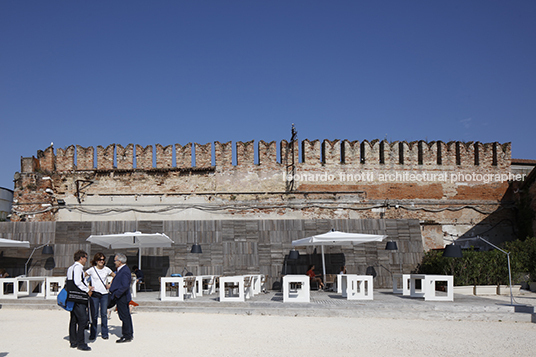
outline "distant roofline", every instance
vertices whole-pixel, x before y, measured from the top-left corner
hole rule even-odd
[[[10,189],[2,187],[0,187],[0,189],[10,191],[12,193],[14,193],[14,191]]]
[[[514,165],[536,165],[536,160],[530,159],[513,159],[512,157],[511,162],[511,164]]]

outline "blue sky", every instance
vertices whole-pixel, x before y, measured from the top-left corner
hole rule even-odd
[[[289,139],[291,124],[295,122],[299,139],[401,140],[511,142],[513,158],[536,159],[533,146],[536,126],[536,1],[345,1],[286,0],[204,1],[44,1],[4,0],[0,2],[0,187],[13,189],[13,174],[20,169],[20,157],[34,156],[54,142],[54,147],[140,144],[146,145]]]

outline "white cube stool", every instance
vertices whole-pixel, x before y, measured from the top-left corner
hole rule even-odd
[[[305,275],[287,275],[283,277],[283,284],[282,288],[283,294],[283,302],[310,302],[310,278]]]
[[[424,280],[425,296],[425,301],[453,301],[453,276],[449,275],[426,275]],[[436,293],[436,281],[447,282],[446,295],[438,296]]]

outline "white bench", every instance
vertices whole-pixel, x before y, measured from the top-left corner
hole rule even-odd
[[[425,287],[424,289],[425,283],[424,283],[426,276],[427,275],[421,274],[410,274],[409,285],[410,283],[410,296],[413,297],[424,297],[425,295]],[[418,280],[422,281],[421,282],[421,289],[417,291],[416,285],[416,281]]]
[[[393,274],[392,278],[393,284],[393,293],[396,294],[401,294],[404,296],[409,296],[410,294],[410,275],[412,274]],[[398,281],[402,282],[401,283],[402,289],[399,289],[398,285]]]
[[[1,278],[0,281],[0,299],[17,299],[18,297],[18,282],[17,278]],[[10,293],[6,293],[6,289],[9,284],[13,285],[13,291]]]
[[[453,275],[438,275],[416,274],[393,274],[393,293],[402,293],[404,295],[408,295],[411,297],[424,298],[425,301],[453,301],[454,292],[453,279]],[[438,295],[436,288],[436,282],[446,282],[446,293],[444,294]],[[403,288],[401,292],[397,286],[397,282],[401,277]],[[418,279],[420,282],[421,288],[417,289],[416,284]]]
[[[425,275],[424,283],[425,297],[425,301],[454,301],[453,286],[453,275]],[[446,282],[446,295],[437,295],[436,282]]]
[[[219,278],[219,282],[220,302],[245,302],[245,276],[223,276]]]
[[[340,274],[341,278],[340,279],[341,283],[342,296],[347,298],[347,300],[373,300],[373,276],[369,275]]]
[[[306,275],[285,275],[283,278],[282,290],[283,294],[283,302],[310,302],[310,278]]]
[[[66,278],[65,276],[63,277],[48,277],[46,278],[45,289],[45,299],[56,299],[58,294],[60,293],[65,284]]]
[[[160,301],[184,301],[185,290],[184,287],[184,277],[160,277]]]

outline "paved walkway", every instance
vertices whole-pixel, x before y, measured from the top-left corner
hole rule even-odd
[[[510,306],[510,297],[501,295],[485,296],[474,296],[455,294],[454,302],[437,302],[425,301],[421,298],[414,298],[393,294],[391,290],[374,290],[374,301],[348,301],[335,292],[311,291],[311,303],[284,303],[280,292],[269,291],[255,296],[245,302],[219,302],[218,294],[198,296],[194,299],[187,299],[183,302],[174,302],[160,301],[158,292],[139,292],[134,300],[141,305],[135,308],[137,312],[162,312],[230,314],[258,315],[327,317],[337,316],[346,317],[372,317],[404,319],[445,320],[503,321],[522,322],[536,322],[533,307],[536,303],[536,293],[522,290],[521,294],[514,296],[514,306]],[[31,297],[24,297],[17,300],[0,300],[1,309],[59,309],[53,300]]]
[[[342,356],[525,356],[534,355],[532,343],[536,332],[536,324],[530,322],[531,314],[515,312],[515,307],[508,306],[509,296],[482,297],[455,295],[455,302],[426,302],[422,299],[412,299],[394,295],[388,290],[374,290],[374,301],[347,301],[332,293],[312,292],[312,302],[304,304],[284,304],[279,293],[271,292],[259,295],[244,303],[219,303],[215,295],[174,303],[166,303],[158,300],[158,292],[139,293],[136,300],[140,305],[133,313],[134,340],[126,344],[118,344],[114,341],[121,336],[121,324],[115,312],[108,322],[110,329],[110,340],[103,340],[100,336],[89,344],[93,352],[102,355],[139,356],[166,356],[170,355],[215,357],[290,356],[318,357],[327,355]],[[0,322],[2,329],[0,336],[0,356],[13,357],[24,356],[79,356],[84,352],[69,348],[68,335],[69,314],[56,306],[53,300],[46,301],[40,298],[22,298],[18,300],[0,301]],[[515,298],[518,303],[531,304],[536,303],[536,294],[527,292]]]

